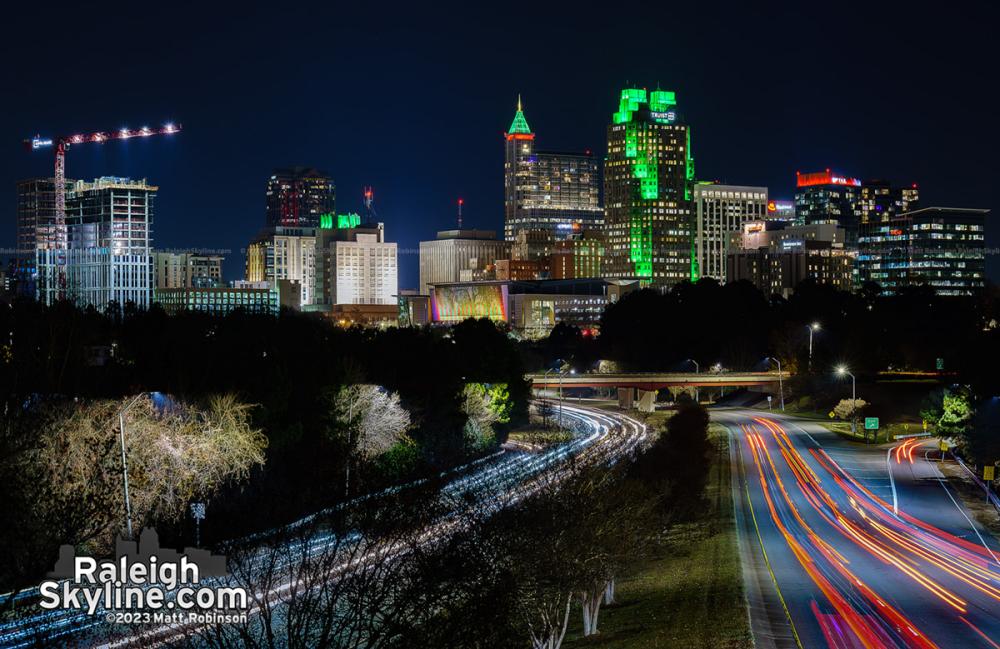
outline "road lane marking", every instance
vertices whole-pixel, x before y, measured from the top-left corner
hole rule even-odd
[[[993,558],[995,563],[1000,567],[1000,561],[988,546],[973,522],[966,513],[964,509],[956,500],[947,486],[945,478],[937,478],[937,480],[953,503],[967,521],[974,532],[975,532],[984,548],[988,551]],[[925,453],[925,461],[927,458],[927,453]]]
[[[890,484],[892,492],[893,506],[893,513],[898,517],[898,506],[897,493],[895,487],[891,464],[891,458],[892,450],[891,446],[886,453],[886,466],[889,477]]]

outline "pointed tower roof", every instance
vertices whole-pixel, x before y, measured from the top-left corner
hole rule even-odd
[[[517,111],[507,134],[530,134],[531,132],[530,128],[525,118],[522,109],[521,98],[518,94]]]

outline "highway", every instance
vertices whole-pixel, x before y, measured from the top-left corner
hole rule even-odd
[[[963,507],[945,483],[932,458],[933,441],[919,439],[868,447],[842,439],[816,423],[755,410],[713,410],[713,419],[727,427],[731,441],[733,491],[751,627],[757,647],[827,647],[839,649],[898,647],[933,648],[1000,648],[1000,548]]]
[[[505,450],[449,473],[453,477],[442,487],[441,494],[451,502],[462,502],[484,511],[506,506],[529,495],[547,481],[558,480],[572,459],[577,467],[582,463],[611,463],[635,451],[648,440],[648,432],[644,425],[628,416],[563,403],[562,411],[566,426],[577,432],[571,441],[531,453],[514,450]],[[102,608],[93,617],[71,611],[34,612],[0,625],[0,647],[29,647],[56,643],[76,646],[129,647],[166,645],[179,640],[190,640],[193,629],[186,625],[153,626],[118,637],[103,621],[105,612]],[[415,532],[421,542],[433,542],[454,530],[461,522],[460,512],[456,511]],[[294,572],[295,566],[289,566],[289,576],[270,582],[263,599],[273,606],[280,606],[283,598],[299,585]],[[329,576],[334,580],[343,572],[373,562],[393,559],[393,550],[382,548],[379,556],[353,556],[350,564],[339,565]],[[324,549],[341,547],[344,542],[319,532],[308,540],[308,554],[322,553]],[[315,518],[315,514],[289,525],[295,527],[308,524]],[[347,503],[351,506],[360,505],[378,493]],[[30,602],[31,591],[18,597]],[[408,485],[402,485],[391,490],[405,489]],[[31,611],[29,602],[23,609]]]

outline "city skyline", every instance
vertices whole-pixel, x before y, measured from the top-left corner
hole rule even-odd
[[[399,246],[400,288],[418,286],[417,243],[455,225],[458,197],[464,198],[464,227],[503,231],[503,156],[497,145],[520,93],[533,130],[543,134],[546,149],[591,151],[604,157],[606,124],[622,87],[670,88],[683,98],[684,119],[691,124],[699,179],[768,187],[772,198],[792,200],[796,173],[832,168],[856,177],[920,183],[922,205],[995,209],[995,194],[986,175],[988,148],[971,130],[986,119],[989,104],[973,94],[984,44],[973,37],[982,23],[973,12],[936,17],[949,43],[940,52],[888,53],[876,70],[866,71],[864,52],[838,51],[837,76],[843,92],[824,93],[813,64],[835,37],[823,33],[805,44],[789,27],[812,17],[801,7],[795,15],[731,13],[747,33],[727,23],[720,27],[732,38],[716,52],[698,42],[697,34],[676,34],[682,56],[625,57],[608,63],[597,51],[579,53],[579,65],[557,74],[511,63],[558,49],[558,38],[533,40],[527,52],[507,47],[463,60],[407,31],[403,14],[348,34],[329,50],[305,39],[333,87],[319,102],[303,97],[281,102],[260,90],[262,85],[279,94],[305,79],[312,65],[273,78],[290,60],[288,55],[242,51],[247,60],[235,68],[231,57],[198,71],[194,62],[235,42],[241,33],[252,35],[265,31],[264,16],[248,13],[212,42],[201,28],[150,28],[148,51],[177,41],[163,60],[151,61],[141,55],[119,63],[127,71],[146,66],[159,83],[123,82],[128,91],[110,100],[96,96],[71,108],[59,104],[46,80],[6,70],[28,99],[12,107],[8,124],[10,144],[0,153],[0,182],[10,189],[0,236],[0,248],[15,248],[14,182],[52,173],[49,152],[26,153],[16,143],[26,137],[175,120],[185,125],[180,137],[75,148],[67,166],[67,178],[90,180],[108,175],[144,178],[160,187],[153,239],[156,249],[226,249],[225,279],[242,277],[245,248],[264,220],[265,186],[274,168],[303,164],[328,171],[337,187],[338,211],[361,211],[362,187],[373,185],[380,218]],[[882,15],[876,10],[865,13],[868,28],[845,24],[843,36],[862,40],[868,31],[892,23],[895,31],[882,34],[889,43],[908,43],[907,22],[921,17]],[[0,44],[6,54],[37,57],[43,69],[54,55],[21,34]],[[750,44],[742,63],[764,71],[747,80],[734,73],[721,85],[705,76],[735,64],[734,51]],[[592,38],[622,29],[622,19],[612,17],[598,28],[589,22],[580,33]],[[93,29],[102,34],[143,22],[143,15],[115,18]],[[477,24],[489,21],[480,14],[445,16],[435,30],[445,33],[453,21]],[[892,98],[858,110],[856,96]],[[79,65],[94,63],[101,52],[80,51]],[[468,41],[474,30],[456,31],[452,45]],[[436,74],[411,76],[429,62]],[[70,92],[82,82],[67,78],[61,85]],[[653,25],[635,28],[649,35],[663,32]],[[987,247],[994,247],[999,233],[988,231]],[[479,36],[500,41],[500,33],[489,30]],[[704,16],[683,15],[677,14],[697,25]],[[988,263],[988,274],[995,280],[999,269]],[[544,23],[551,9],[541,9],[538,20]],[[429,136],[435,143],[430,152],[422,142]],[[366,39],[364,54],[353,46]],[[222,17],[210,13],[207,25]]]

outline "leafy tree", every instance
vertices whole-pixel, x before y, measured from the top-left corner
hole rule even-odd
[[[842,399],[833,409],[834,415],[838,418],[845,421],[853,420],[860,416],[869,405],[864,399]]]

